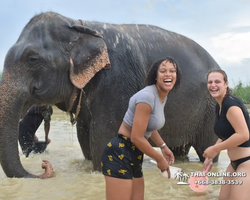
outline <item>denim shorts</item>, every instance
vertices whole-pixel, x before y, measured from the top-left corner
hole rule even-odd
[[[142,165],[143,159],[143,153],[137,148],[135,146],[130,140],[130,139],[122,135],[117,133],[108,143],[104,149],[102,156],[102,173],[107,176],[123,179],[130,179],[139,178],[143,177]]]

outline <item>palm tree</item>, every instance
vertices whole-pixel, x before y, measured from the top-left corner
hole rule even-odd
[[[179,171],[175,174],[174,178],[180,180],[180,176],[181,178],[183,173],[182,170],[180,173]]]
[[[190,176],[188,174],[184,173],[183,172],[183,177],[185,181],[188,181],[188,179]]]

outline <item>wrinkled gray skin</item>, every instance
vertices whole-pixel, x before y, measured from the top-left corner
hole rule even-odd
[[[165,111],[166,123],[160,133],[167,144],[174,152],[176,156],[187,155],[192,145],[203,162],[202,152],[217,140],[213,131],[214,111],[215,103],[208,94],[206,87],[206,75],[209,70],[219,67],[212,57],[200,46],[193,41],[183,36],[154,26],[144,25],[122,25],[76,20],[71,19],[49,11],[33,17],[23,30],[18,40],[7,53],[0,88],[0,161],[3,169],[8,177],[36,177],[24,169],[20,161],[18,150],[18,122],[24,112],[33,104],[55,104],[62,110],[74,114],[79,100],[80,88],[84,91],[81,102],[81,109],[77,121],[77,136],[85,158],[93,161],[94,170],[101,170],[100,160],[103,148],[109,139],[114,136],[120,125],[127,108],[130,97],[144,86],[144,79],[151,64],[157,59],[168,56],[174,57],[178,62],[182,70],[183,78],[179,89],[170,92]]]

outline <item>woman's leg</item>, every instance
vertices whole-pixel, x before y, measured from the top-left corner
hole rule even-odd
[[[236,171],[239,175],[234,177],[234,180],[237,181],[241,180],[242,182],[242,184],[240,185],[232,185],[230,196],[230,200],[239,200],[237,199],[244,200],[249,200],[250,198],[249,188],[250,182],[250,160],[249,160],[242,163],[238,166],[237,171]],[[240,177],[240,173],[241,174],[242,174],[244,173],[247,175],[244,177]]]
[[[219,200],[229,200],[230,195],[231,191],[231,185],[225,184],[226,185],[222,185],[221,188],[219,196]],[[235,171],[231,165],[230,163],[229,166],[227,168],[226,172],[230,172],[232,175],[234,171],[235,173]],[[232,180],[232,178],[230,177],[223,177],[223,180],[228,181],[228,180]]]
[[[141,178],[136,178],[132,180],[133,184],[132,192],[132,196],[131,200],[143,200],[144,198],[144,179],[143,177]]]
[[[106,200],[131,200],[132,195],[133,183],[131,179],[123,179],[106,176],[103,177],[105,177],[106,185]]]

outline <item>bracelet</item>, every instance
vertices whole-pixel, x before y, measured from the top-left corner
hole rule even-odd
[[[167,143],[164,143],[158,147],[163,148],[166,144]]]

